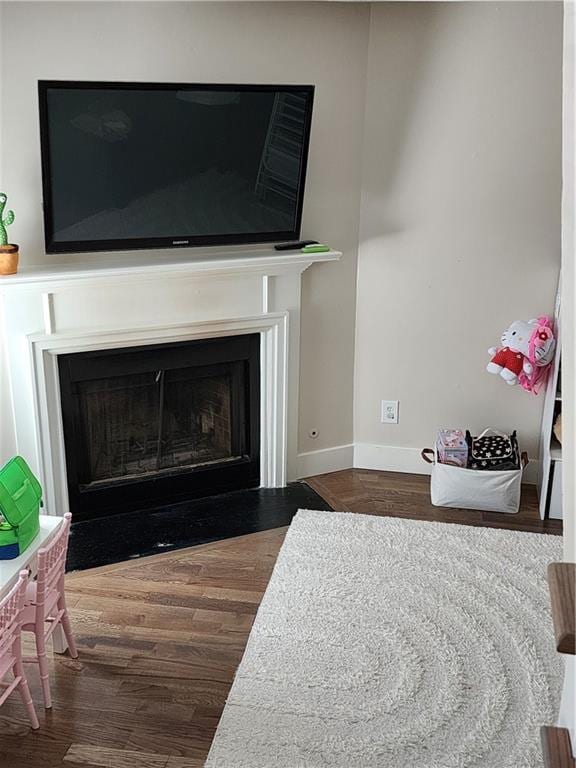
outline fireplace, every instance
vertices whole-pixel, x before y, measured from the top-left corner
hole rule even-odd
[[[342,255],[334,251],[312,254],[278,252],[261,246],[232,249],[138,253],[113,259],[85,259],[75,255],[72,263],[33,267],[2,280],[2,339],[9,385],[3,388],[5,414],[11,417],[14,429],[3,430],[4,452],[24,455],[43,485],[45,513],[59,515],[73,508],[98,508],[87,501],[96,490],[80,492],[80,483],[85,484],[73,465],[76,459],[74,430],[80,426],[69,401],[67,418],[68,441],[64,436],[63,399],[72,400],[73,381],[60,380],[59,360],[87,353],[107,354],[122,349],[124,354],[151,346],[178,344],[258,334],[259,341],[259,377],[253,368],[250,398],[259,390],[259,405],[248,413],[250,437],[245,456],[251,456],[256,477],[259,453],[259,487],[280,489],[290,480],[338,467],[350,458],[340,459],[341,451],[298,454],[298,419],[299,405],[301,273],[315,262],[336,262]],[[111,509],[133,504],[133,494],[100,506]],[[159,504],[170,495],[173,483],[160,496]],[[192,496],[194,490],[187,487],[181,497]],[[95,373],[93,379],[116,375]],[[254,420],[260,418],[259,430],[253,428]]]
[[[259,486],[260,475],[260,335],[256,333],[229,337],[58,355],[58,366],[69,501],[70,509],[77,519],[147,508],[235,489]]]

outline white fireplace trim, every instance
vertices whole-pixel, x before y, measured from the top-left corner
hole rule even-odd
[[[30,356],[37,456],[44,490],[45,512],[49,514],[62,514],[68,510],[67,478],[57,358],[59,354],[138,346],[161,342],[166,343],[254,333],[261,333],[261,425],[260,446],[262,487],[281,487],[287,484],[287,402],[288,372],[288,311],[256,316],[122,330],[110,330],[101,332],[65,334],[52,333],[28,335]]]

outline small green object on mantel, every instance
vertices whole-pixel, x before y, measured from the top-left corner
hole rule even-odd
[[[8,237],[6,227],[10,225],[14,222],[15,218],[14,212],[12,210],[8,210],[4,216],[4,210],[7,200],[7,195],[4,193],[0,193],[0,246],[8,245]]]
[[[318,253],[327,252],[331,250],[329,246],[322,244],[315,244],[311,245],[308,245],[302,248],[301,251],[303,253]]]

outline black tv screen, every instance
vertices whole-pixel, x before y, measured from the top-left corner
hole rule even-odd
[[[162,84],[39,81],[39,94],[46,249],[48,253],[267,242],[299,238],[314,88],[310,86]]]

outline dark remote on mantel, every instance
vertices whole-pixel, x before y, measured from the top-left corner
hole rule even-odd
[[[274,245],[275,250],[279,251],[298,250],[308,245],[313,245],[318,243],[318,241],[312,240],[302,240],[300,241],[283,243]]]

